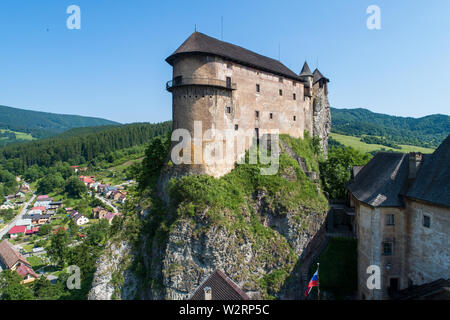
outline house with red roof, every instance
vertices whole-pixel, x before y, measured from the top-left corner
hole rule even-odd
[[[24,226],[15,226],[10,229],[8,233],[9,233],[11,239],[15,239],[16,238],[20,235],[22,234],[22,235],[26,234],[27,228],[27,227],[23,225]]]
[[[38,275],[35,273],[30,264],[25,257],[20,254],[9,241],[3,240],[0,244],[0,271],[7,269],[14,270],[23,278],[22,283],[28,283],[33,281],[37,279]]]
[[[41,195],[37,197],[37,198],[38,201],[42,200],[46,200],[50,198],[49,197],[48,195]]]

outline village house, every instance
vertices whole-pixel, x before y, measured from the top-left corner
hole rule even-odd
[[[107,210],[102,207],[99,206],[93,209],[93,215],[94,219],[100,219],[104,218],[104,217],[108,212]]]
[[[31,190],[29,184],[25,182],[23,182],[20,187],[19,190],[19,192],[21,192],[25,194],[31,192]]]
[[[36,206],[34,207],[30,210],[27,212],[31,215],[40,215],[44,213],[47,209],[45,206]]]
[[[202,282],[189,298],[189,300],[250,300],[246,293],[234,282],[224,274],[224,273],[217,269]]]
[[[61,208],[62,208],[63,204],[63,202],[61,201],[53,201],[52,203],[51,201],[47,209],[55,210]]]
[[[27,259],[20,254],[13,246],[9,241],[3,240],[0,244],[0,271],[8,269],[16,271],[22,278],[22,283],[29,283],[37,279],[38,275],[34,271]]]
[[[80,213],[77,213],[72,216],[71,217],[75,223],[76,225],[80,226],[88,223],[89,221],[89,219]]]
[[[41,225],[45,224],[51,220],[51,215],[47,214],[45,215],[23,215],[22,219],[31,219],[33,225]]]
[[[81,181],[88,187],[95,182],[93,179],[93,177],[83,176],[79,176],[80,181]]]
[[[355,225],[358,242],[357,249],[358,259],[358,293],[360,299],[388,299],[396,296],[399,290],[430,287],[425,285],[441,279],[446,280],[450,277],[450,146],[450,134],[432,155],[425,155],[418,153],[403,154],[399,153],[380,152],[360,170],[348,186],[351,203],[355,208]],[[369,289],[366,284],[368,276],[367,270],[369,266],[379,266],[381,273],[381,289]]]
[[[27,227],[25,226],[15,226],[11,228],[8,233],[9,233],[11,239],[15,239],[20,235],[25,235],[26,231],[27,231]]]
[[[109,222],[110,226],[112,224],[112,220],[117,216],[119,216],[119,213],[108,212],[104,215],[104,219],[105,219]]]

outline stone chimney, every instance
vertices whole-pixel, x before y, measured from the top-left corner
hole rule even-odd
[[[202,290],[204,290],[204,300],[212,300],[212,292],[211,287],[206,287]]]
[[[419,169],[423,158],[423,154],[419,153],[412,152],[410,153],[409,154],[409,170],[408,179],[415,179],[417,175],[417,173]]]

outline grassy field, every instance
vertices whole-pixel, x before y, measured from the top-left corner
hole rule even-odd
[[[9,130],[1,129],[0,130],[1,133],[6,132],[11,132],[15,134],[17,140],[34,140],[36,139],[29,134],[22,132],[17,132]],[[2,137],[0,137],[0,140],[5,140],[8,138]]]
[[[357,263],[356,240],[343,238],[332,238],[324,252],[319,259],[320,265],[319,276],[321,289],[332,293],[337,300],[344,299],[353,295],[357,288]],[[316,270],[318,266],[314,263],[311,267],[310,272],[311,277]],[[313,298],[317,295],[317,289],[313,288],[314,292],[310,292]]]
[[[333,133],[332,132],[330,137],[346,146],[350,146],[354,148],[363,152],[370,152],[375,150],[379,150],[383,148],[386,150],[393,150],[393,151],[406,153],[416,151],[414,152],[431,153],[435,150],[434,149],[415,146],[405,145],[400,145],[401,149],[396,149],[376,144],[368,144],[360,141],[360,137],[349,136]]]

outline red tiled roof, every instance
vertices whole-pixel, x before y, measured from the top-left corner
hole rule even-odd
[[[21,264],[16,270],[19,275],[23,278],[24,278],[29,274],[33,276],[34,278],[38,278],[38,276],[31,267],[28,266],[24,264]]]
[[[38,210],[45,211],[46,209],[47,208],[43,206],[39,206],[37,207],[33,207],[32,210]]]
[[[9,241],[5,240],[3,240],[0,244],[0,257],[6,265],[8,268],[12,268],[18,261],[29,264],[26,258],[21,255],[13,246]]]
[[[47,195],[41,195],[37,197],[37,200],[47,199],[50,197]]]
[[[26,232],[26,226],[16,226],[12,227],[9,231],[9,234],[13,234],[24,233]]]
[[[230,279],[223,273],[217,269],[197,288],[189,300],[204,300],[204,290],[207,286],[211,288],[212,300],[250,300],[246,293],[241,289]]]

